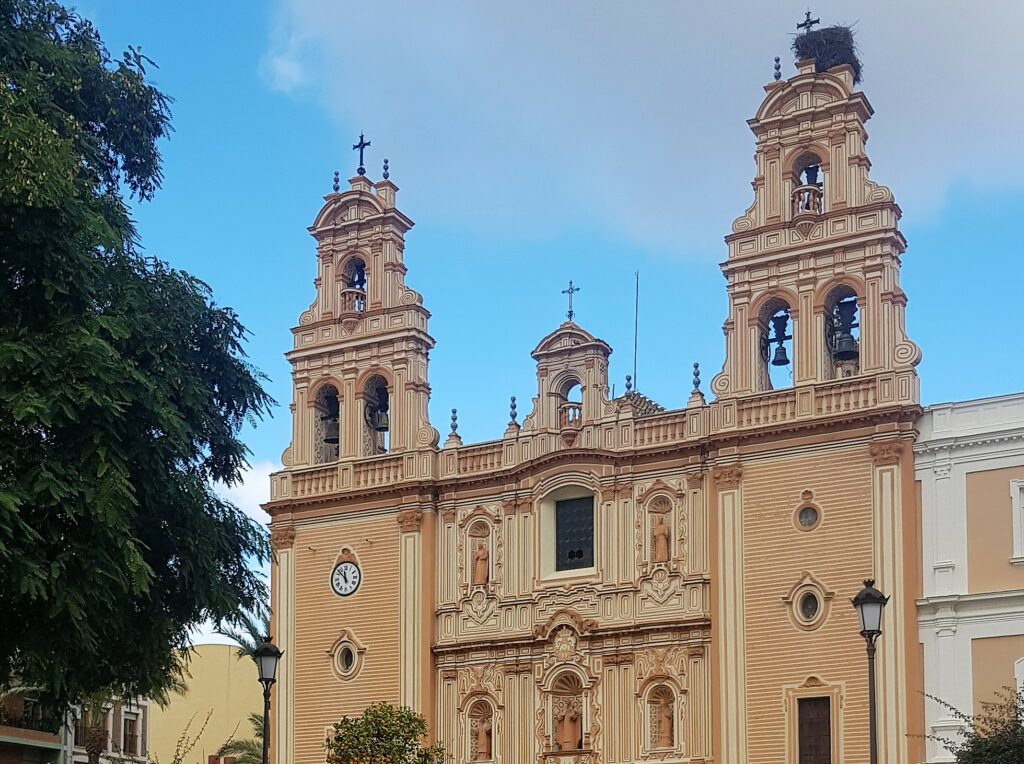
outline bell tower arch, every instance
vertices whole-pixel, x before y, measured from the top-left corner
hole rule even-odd
[[[428,355],[435,342],[428,333],[429,312],[423,307],[422,296],[405,284],[404,236],[414,223],[394,206],[398,187],[388,178],[374,184],[361,173],[349,180],[350,188],[343,193],[336,184],[309,230],[317,245],[316,297],[300,316],[298,326],[293,329],[294,347],[287,355],[293,373],[293,439],[283,458],[285,469],[437,446],[438,434],[428,421]]]
[[[837,379],[875,375],[880,403],[917,404],[920,386],[914,368],[922,357],[919,348],[907,337],[904,318],[907,299],[899,283],[900,261],[907,244],[898,227],[901,212],[889,189],[870,180],[865,124],[874,111],[863,93],[854,89],[854,70],[847,64],[817,73],[814,60],[797,62],[797,76],[765,85],[766,96],[755,117],[747,122],[756,138],[754,202],[734,223],[726,240],[730,254],[721,267],[728,283],[729,315],[724,325],[726,356],[722,372],[715,377],[711,387],[720,400],[764,393],[784,387],[811,387]]]

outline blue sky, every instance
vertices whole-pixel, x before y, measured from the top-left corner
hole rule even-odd
[[[722,238],[751,201],[753,139],[744,121],[756,110],[778,54],[788,77],[793,70],[787,44],[805,6],[798,2],[539,2],[352,3],[341,0],[158,2],[91,0],[79,9],[96,22],[111,52],[135,44],[160,65],[152,77],[174,99],[174,137],[163,146],[166,181],[156,199],[134,211],[147,252],[206,279],[220,304],[234,306],[251,332],[250,359],[270,376],[276,415],[246,435],[255,469],[231,495],[254,513],[289,437],[289,331],[311,299],[316,253],[307,232],[337,169],[350,176],[357,164],[350,148],[362,130],[372,142],[366,165],[375,179],[386,156],[400,190],[399,206],[418,223],[407,238],[408,283],[424,295],[437,347],[431,356],[432,421],[445,434],[451,408],[456,406],[465,442],[501,437],[513,394],[525,416],[535,385],[530,349],[565,317],[562,291],[571,277],[583,290],[576,298],[577,322],[613,345],[612,376],[620,390],[632,363],[633,271],[641,271],[639,389],[670,408],[686,404],[693,360],[701,362],[706,385],[722,364],[725,291],[718,264],[727,254]],[[922,391],[925,404],[1021,391],[1024,363],[1018,340],[1022,249],[1017,233],[1024,197],[1024,150],[1017,131],[1024,113],[1016,71],[1008,57],[1024,19],[1024,4],[995,0],[981,17],[965,2],[864,0],[852,17],[839,2],[819,3],[814,12],[825,22],[855,22],[865,68],[864,90],[876,109],[868,145],[873,179],[891,187],[904,211],[902,226],[910,245],[903,262],[909,333],[923,348]]]

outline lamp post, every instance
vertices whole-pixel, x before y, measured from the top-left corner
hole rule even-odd
[[[270,727],[269,722],[271,688],[276,680],[276,672],[278,663],[283,653],[271,642],[272,638],[268,635],[261,644],[257,646],[253,652],[253,656],[257,665],[259,680],[263,687],[264,704],[263,725],[263,741],[262,764],[268,764],[269,758]]]
[[[864,580],[864,587],[852,601],[860,620],[860,633],[867,644],[869,692],[869,730],[870,764],[877,764],[876,698],[875,683],[875,644],[882,631],[882,615],[889,598],[875,588],[873,579]]]

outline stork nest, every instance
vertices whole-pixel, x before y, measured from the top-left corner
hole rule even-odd
[[[853,30],[849,27],[837,25],[814,30],[796,36],[791,46],[798,61],[812,59],[816,60],[816,72],[823,72],[833,67],[845,64],[850,65],[854,73],[854,83],[859,84],[862,80],[862,65],[859,58]]]

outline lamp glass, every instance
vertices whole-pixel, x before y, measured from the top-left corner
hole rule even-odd
[[[261,682],[273,681],[275,680],[277,664],[279,659],[278,655],[269,652],[259,656],[258,660],[259,678]]]
[[[881,627],[882,613],[884,606],[884,602],[876,601],[860,602],[857,608],[860,620],[861,631],[867,633],[881,633]]]

